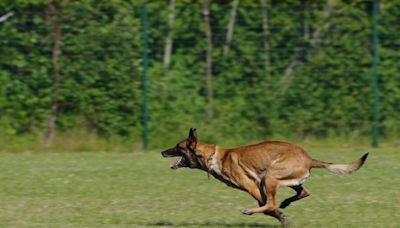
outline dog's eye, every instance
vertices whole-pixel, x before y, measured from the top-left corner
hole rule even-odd
[[[176,149],[177,151],[182,153],[186,150],[184,148],[177,146]]]

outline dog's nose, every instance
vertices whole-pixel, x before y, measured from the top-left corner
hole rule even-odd
[[[167,157],[168,155],[167,154],[168,150],[164,150],[166,151],[162,151],[161,154],[163,157]]]

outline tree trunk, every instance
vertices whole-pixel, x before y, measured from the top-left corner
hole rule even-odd
[[[304,41],[308,42],[310,38],[310,27],[309,23],[310,13],[310,8],[308,4],[307,4],[304,6],[305,8],[303,12],[304,14],[303,36]]]
[[[174,20],[175,0],[171,0],[169,1],[168,20],[168,33],[165,39],[164,61],[164,67],[166,71],[168,71],[170,67],[172,50],[173,44],[173,34]]]
[[[223,53],[223,57],[225,60],[229,52],[231,43],[233,38],[233,34],[234,28],[237,12],[238,7],[239,3],[239,0],[236,0],[232,2],[232,6],[231,13],[228,25],[226,38],[226,42],[224,46]]]
[[[61,53],[62,30],[63,24],[63,11],[65,4],[66,6],[67,1],[64,1],[57,7],[56,3],[52,1],[48,5],[48,9],[50,13],[50,17],[49,18],[52,29],[53,40],[52,55],[51,59],[52,65],[52,91],[51,89],[52,102],[50,112],[50,117],[48,122],[48,126],[46,134],[46,142],[45,146],[50,147],[53,142],[58,114],[59,110],[59,90],[61,78],[60,71],[59,61],[59,57]]]
[[[206,74],[207,94],[207,98],[208,102],[207,107],[207,117],[210,119],[214,118],[213,117],[213,95],[212,74],[212,51],[213,47],[212,42],[212,34],[209,13],[210,15],[209,8],[209,4],[205,2],[202,3],[202,4],[205,29],[206,41],[207,46],[206,49]]]
[[[265,59],[264,64],[265,70],[269,75],[271,66],[270,59],[270,52],[269,37],[268,12],[267,10],[269,2],[268,0],[261,0],[262,10],[262,19],[263,39],[263,44],[265,55]]]
[[[335,0],[327,0],[323,13],[323,25],[317,28],[312,34],[305,46],[299,50],[299,52],[294,56],[293,60],[286,69],[283,76],[281,80],[281,90],[280,95],[284,95],[289,87],[290,87],[293,75],[294,70],[301,64],[309,48],[314,48],[318,46],[320,41],[321,35],[323,30],[329,29],[330,25],[329,21],[332,15],[335,4]]]

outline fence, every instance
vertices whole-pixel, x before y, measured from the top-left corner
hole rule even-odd
[[[170,1],[169,6],[163,5],[162,9],[169,9],[162,19],[169,29],[168,36],[153,43],[153,61],[160,64],[164,61],[165,74],[174,75],[174,67],[180,64],[181,59],[195,48],[199,55],[197,69],[186,68],[198,82],[205,84],[199,94],[204,96],[202,104],[207,110],[200,111],[204,116],[205,122],[215,123],[215,119],[233,124],[239,123],[246,125],[236,131],[242,132],[240,138],[247,131],[259,130],[256,135],[287,134],[333,136],[342,134],[346,137],[356,134],[365,135],[372,132],[372,146],[378,146],[379,128],[387,132],[398,129],[391,124],[398,125],[397,110],[390,114],[384,112],[379,116],[379,97],[383,98],[383,106],[388,95],[384,86],[379,96],[378,61],[378,1],[368,2],[345,3],[337,1],[321,1],[317,3],[289,3],[262,1],[258,4],[233,1],[229,4],[208,4],[187,6]],[[174,27],[174,17],[183,19],[189,10],[194,17],[184,23],[190,24],[181,31]],[[380,3],[384,23],[388,23],[385,17],[399,17],[398,13],[385,12],[390,7]],[[384,31],[381,36],[382,42],[392,47],[394,40],[389,41]],[[171,58],[168,45],[170,46],[173,39],[172,67],[164,60]],[[385,83],[396,85],[398,79],[386,78]],[[222,128],[234,129],[237,127],[222,125],[220,131],[226,133]],[[152,24],[162,24],[159,17]],[[179,89],[184,97],[186,91]],[[163,45],[166,51],[161,53]],[[243,107],[231,107],[238,104]],[[232,112],[240,113],[237,117]],[[202,83],[200,77],[206,78]],[[387,60],[383,55],[382,62]],[[232,119],[226,116],[233,115]],[[179,109],[172,112],[178,113]],[[212,77],[213,83],[209,82]]]
[[[373,145],[377,147],[379,135],[386,137],[400,134],[400,115],[399,34],[400,6],[399,2],[353,1],[349,2],[330,0],[306,2],[261,0],[257,1],[213,1],[206,3],[170,0],[142,2],[132,1],[94,2],[38,3],[25,5],[18,2],[12,4],[0,3],[1,15],[13,10],[14,16],[0,24],[0,38],[4,55],[0,59],[1,90],[5,99],[0,101],[3,118],[2,131],[15,135],[46,129],[52,105],[58,104],[56,124],[59,131],[84,128],[107,137],[118,135],[152,147],[165,146],[166,142],[174,142],[191,127],[199,128],[199,137],[205,141],[228,141],[234,143],[265,138],[311,137],[335,137],[352,138],[373,136]],[[54,61],[51,53],[57,54],[61,78],[55,87]],[[54,51],[57,26],[61,27],[60,50]],[[59,87],[59,96],[54,99],[54,89]]]

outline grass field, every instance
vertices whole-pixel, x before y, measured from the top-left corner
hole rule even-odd
[[[275,219],[262,215],[244,216],[239,212],[241,208],[256,206],[255,201],[245,193],[228,187],[198,170],[182,169],[175,171],[169,169],[170,159],[163,159],[157,151],[146,153],[58,153],[18,154],[4,153],[0,154],[0,227],[179,227],[281,227]],[[400,152],[395,148],[372,150],[364,168],[349,176],[336,176],[325,170],[313,169],[311,176],[305,185],[311,192],[311,196],[293,204],[285,210],[292,227],[400,227]],[[357,159],[366,151],[362,148],[328,149],[317,148],[308,148],[313,157],[323,160],[335,162],[347,162]],[[293,194],[289,189],[280,189],[279,200]]]

